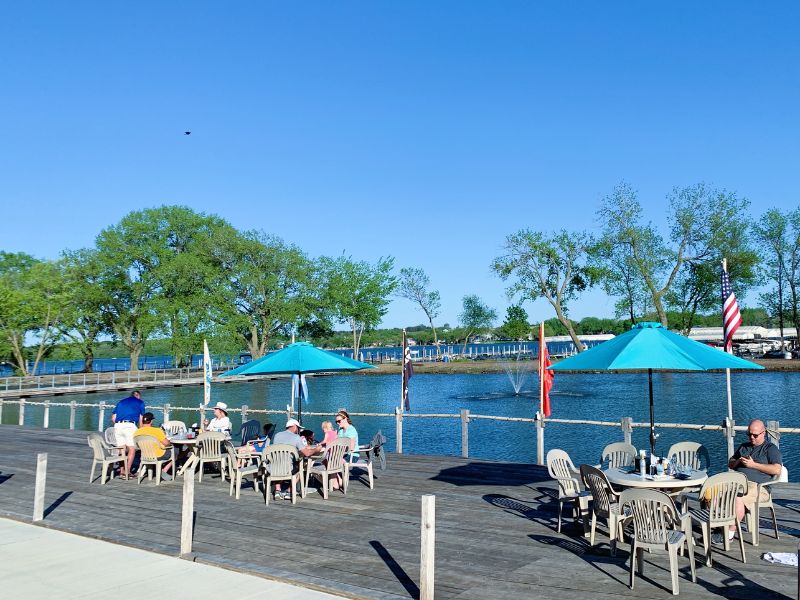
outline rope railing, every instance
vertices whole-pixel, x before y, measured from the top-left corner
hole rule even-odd
[[[555,424],[573,426],[584,426],[621,428],[624,441],[631,444],[632,430],[636,428],[649,428],[651,424],[644,422],[634,422],[629,416],[617,421],[609,421],[580,419],[542,418],[538,412],[533,418],[475,414],[463,409],[460,413],[406,413],[397,409],[392,413],[370,412],[349,412],[352,417],[379,418],[394,418],[396,431],[396,451],[402,454],[403,440],[403,421],[418,419],[444,419],[461,420],[462,456],[469,457],[469,422],[478,420],[500,422],[529,423],[535,425],[537,436],[537,458],[540,465],[544,463],[544,433],[546,425]],[[114,408],[103,400],[99,403],[55,402],[49,400],[39,401],[22,399],[6,400],[0,398],[0,423],[2,423],[3,407],[9,405],[18,407],[18,425],[25,425],[25,410],[29,407],[43,407],[42,427],[49,428],[49,411],[54,408],[69,408],[69,429],[75,429],[77,409],[94,409],[98,410],[97,429],[101,432],[107,424],[105,416],[106,411]],[[746,431],[747,427],[728,424],[727,420],[722,424],[656,423],[658,429],[667,429],[721,432],[726,436],[735,435],[735,431]],[[167,405],[146,405],[147,410],[161,413],[164,420],[170,420],[171,413],[196,413],[201,422],[212,406],[183,407]],[[296,415],[291,407],[284,409],[255,409],[244,405],[238,408],[230,407],[227,412],[241,415],[241,420],[246,421],[250,415],[282,415],[288,418]],[[767,430],[774,443],[779,443],[781,434],[800,434],[800,427],[780,427],[779,421],[767,421]],[[332,412],[309,411],[302,414],[309,417],[331,417]]]

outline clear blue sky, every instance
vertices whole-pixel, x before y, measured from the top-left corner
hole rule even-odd
[[[175,202],[220,215],[239,228],[260,228],[298,244],[312,256],[345,252],[361,260],[392,254],[399,265],[424,267],[443,296],[442,322],[455,323],[463,294],[476,293],[505,314],[504,285],[488,269],[506,235],[519,229],[595,228],[598,200],[623,178],[636,187],[653,221],[664,222],[663,198],[671,188],[703,181],[749,197],[755,214],[769,207],[798,207],[800,107],[800,8],[793,2],[616,3],[604,2],[460,2],[206,2],[4,2],[0,9],[0,248],[54,259],[62,249],[89,246],[98,232],[134,209]],[[611,315],[613,303],[597,292],[572,306],[573,317]],[[423,314],[406,301],[395,300],[383,324],[393,326],[423,322]],[[525,307],[534,321],[554,315],[541,300]]]

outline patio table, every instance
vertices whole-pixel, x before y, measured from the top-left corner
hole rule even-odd
[[[638,472],[631,472],[630,468],[622,467],[603,470],[610,483],[618,486],[632,488],[645,488],[661,490],[668,493],[678,491],[687,488],[697,487],[703,484],[708,477],[707,473],[702,470],[687,469],[687,477],[681,478],[675,476],[659,475],[642,477]]]

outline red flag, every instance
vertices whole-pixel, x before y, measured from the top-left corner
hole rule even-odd
[[[540,410],[543,416],[548,418],[551,414],[551,408],[550,404],[549,393],[553,385],[554,375],[553,371],[547,369],[551,364],[547,347],[544,336],[544,324],[540,322],[539,337],[539,366],[540,388]]]
[[[544,393],[543,398],[543,412],[545,417],[551,417],[551,408],[549,394],[553,386],[554,372],[548,368],[551,364],[546,343],[543,343],[543,362],[542,360],[544,378],[543,389]]]

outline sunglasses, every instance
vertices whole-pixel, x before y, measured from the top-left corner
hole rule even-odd
[[[335,421],[336,423],[340,423],[344,420],[342,419],[336,419]]]
[[[764,431],[756,433],[750,432],[748,430],[747,435],[750,437],[757,437],[764,433]]]

